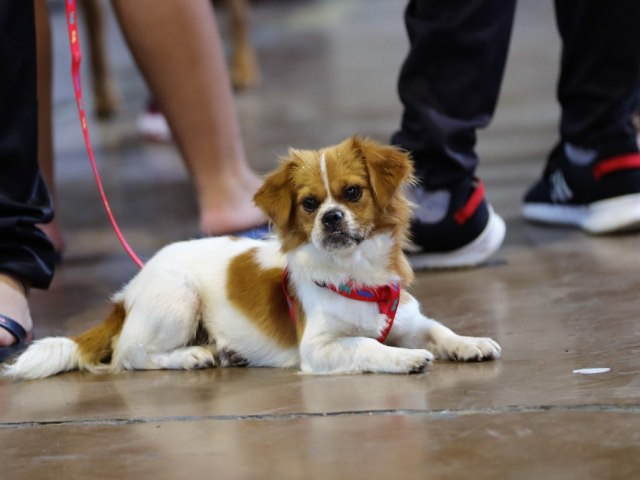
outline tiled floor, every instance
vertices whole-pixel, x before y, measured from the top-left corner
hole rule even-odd
[[[413,289],[428,314],[463,333],[494,336],[502,345],[504,356],[499,361],[482,364],[438,363],[423,375],[303,376],[291,371],[252,369],[129,373],[113,377],[71,373],[36,382],[11,383],[0,380],[0,479],[72,478],[254,478],[277,479],[321,478],[630,479],[640,476],[640,253],[640,236],[630,235],[595,239],[573,231],[526,224],[519,218],[519,202],[524,188],[538,176],[545,154],[555,140],[558,110],[553,100],[558,47],[551,1],[524,0],[520,4],[501,101],[492,127],[480,135],[481,170],[491,201],[508,222],[506,244],[490,265],[478,270],[419,274]],[[334,143],[357,131],[386,141],[397,125],[401,109],[394,89],[398,68],[407,49],[400,0],[308,0],[301,2],[271,0],[256,2],[254,35],[263,69],[263,86],[236,98],[251,164],[261,171],[269,170],[290,145],[314,148]],[[33,294],[37,336],[76,333],[97,321],[105,312],[108,296],[137,271],[111,232],[92,183],[70,89],[63,14],[53,12],[56,50],[55,116],[60,216],[65,228],[67,251],[50,291]],[[112,205],[132,246],[145,258],[165,243],[197,235],[196,207],[189,182],[174,147],[141,143],[134,129],[134,118],[145,102],[146,91],[115,29],[111,28],[112,52],[119,86],[127,102],[115,121],[90,125]],[[584,375],[574,370],[599,367],[611,369],[607,373]]]

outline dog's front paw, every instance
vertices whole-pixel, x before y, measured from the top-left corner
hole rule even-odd
[[[421,349],[404,349],[399,352],[399,357],[396,362],[397,370],[395,367],[392,373],[423,373],[430,365],[433,361],[435,357],[430,351]]]
[[[456,335],[446,339],[438,346],[437,355],[439,358],[448,359],[456,361],[482,361],[495,359],[500,357],[501,353],[501,348],[499,344],[491,338],[481,337],[471,337]]]

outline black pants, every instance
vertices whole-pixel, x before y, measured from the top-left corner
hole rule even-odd
[[[35,20],[32,0],[0,0],[0,85],[0,271],[14,275],[38,288],[47,288],[53,275],[54,251],[49,239],[34,225],[49,221],[53,214],[48,193],[39,171],[37,160],[37,117]]]
[[[394,134],[391,142],[413,152],[418,175],[427,190],[447,187],[473,175],[478,163],[475,151],[476,129],[488,126],[494,111],[503,75],[515,10],[515,0],[467,0],[463,1],[411,0],[406,10],[405,21],[411,45],[410,52],[401,70],[398,87],[404,110],[400,131]],[[560,139],[583,147],[619,154],[637,151],[636,132],[632,124],[632,115],[640,109],[640,0],[555,0],[556,18],[563,46],[557,94],[561,106]]]

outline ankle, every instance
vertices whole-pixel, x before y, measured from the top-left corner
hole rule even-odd
[[[0,272],[0,284],[5,285],[16,292],[23,295],[27,299],[29,291],[29,286],[27,282],[16,276],[8,273]]]
[[[32,328],[32,321],[29,308],[28,299],[29,289],[27,283],[15,276],[4,273],[0,273],[0,313],[19,323],[28,333]],[[0,329],[0,346],[12,345],[15,341],[14,336],[4,329]]]
[[[232,234],[236,232],[253,228],[262,225],[266,222],[266,218],[262,212],[254,206],[247,204],[244,208],[240,206],[234,209],[219,209],[203,210],[200,215],[199,227],[201,232],[208,235],[219,235]]]

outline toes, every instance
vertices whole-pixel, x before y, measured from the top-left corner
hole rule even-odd
[[[207,358],[201,359],[199,360],[196,366],[196,368],[206,368],[213,367],[215,364],[213,357],[212,356]]]
[[[490,341],[491,345],[493,348],[493,358],[499,358],[501,354],[502,349],[500,345],[495,341],[492,339],[487,339]]]
[[[418,373],[423,373],[430,365],[434,359],[434,355],[430,352],[425,350],[414,352],[417,354],[417,358],[413,361],[407,373],[413,374]]]
[[[407,373],[412,374],[424,373],[429,365],[430,365],[430,361],[426,361],[420,365],[415,366]]]
[[[200,369],[207,368],[211,367],[215,365],[215,361],[212,353],[208,350],[202,348],[197,350],[192,351],[189,359],[185,365],[185,369]]]
[[[447,356],[451,359],[456,361],[479,362],[499,358],[501,354],[501,348],[499,344],[492,339],[488,338],[462,337],[458,337],[451,346],[447,350]]]
[[[495,359],[500,357],[501,352],[501,348],[499,344],[490,338],[483,338],[477,343],[476,347],[479,352],[479,357],[478,361]]]
[[[222,367],[247,367],[249,364],[248,360],[238,353],[232,350],[227,349],[223,349],[220,353],[220,363]]]

